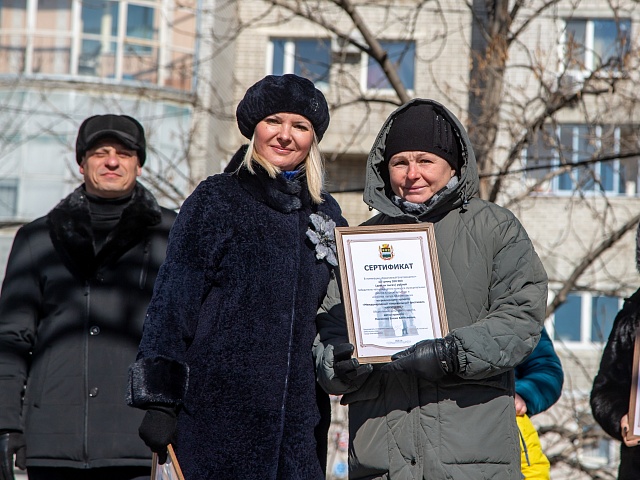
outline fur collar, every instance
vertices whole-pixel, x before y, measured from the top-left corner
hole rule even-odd
[[[306,177],[302,175],[292,180],[288,180],[281,174],[272,179],[257,163],[254,167],[255,174],[251,174],[246,168],[240,166],[248,146],[243,145],[234,155],[224,172],[233,172],[238,178],[242,187],[257,200],[282,213],[290,213],[305,208],[310,208],[312,202],[306,184]]]
[[[124,209],[120,221],[108,237],[103,249],[95,255],[89,205],[83,186],[79,187],[56,206],[46,217],[51,239],[55,248],[72,271],[84,278],[91,278],[100,266],[116,260],[146,235],[148,228],[160,223],[162,216],[161,210],[152,194],[140,184],[136,183],[130,204]]]

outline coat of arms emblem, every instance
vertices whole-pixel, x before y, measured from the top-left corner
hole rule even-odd
[[[393,248],[391,244],[385,243],[379,246],[379,254],[381,259],[384,260],[391,260],[394,256]]]

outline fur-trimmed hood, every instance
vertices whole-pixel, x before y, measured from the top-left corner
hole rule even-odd
[[[71,271],[84,278],[92,278],[99,266],[114,261],[146,235],[146,228],[158,225],[162,219],[162,211],[152,194],[140,184],[136,183],[130,203],[124,210],[120,220],[115,228],[109,235],[103,249],[97,254],[95,253],[89,206],[84,185],[79,187],[50,211],[46,218],[53,244]]]

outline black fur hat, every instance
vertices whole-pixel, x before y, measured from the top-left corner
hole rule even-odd
[[[283,112],[295,113],[303,116],[311,122],[318,140],[321,140],[329,124],[330,117],[327,102],[322,92],[318,90],[310,80],[293,74],[286,74],[281,76],[268,75],[249,88],[238,105],[236,112],[237,122],[241,133],[247,138],[251,138],[258,123],[266,117],[274,113]]]
[[[140,165],[144,165],[146,158],[146,144],[144,128],[137,120],[130,116],[124,115],[104,114],[106,115],[95,115],[84,120],[80,126],[76,142],[76,159],[78,164],[81,164],[83,157],[88,150],[99,140],[106,137],[113,137],[117,139],[126,146],[136,151]]]

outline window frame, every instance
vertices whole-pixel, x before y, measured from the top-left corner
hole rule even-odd
[[[281,36],[270,36],[267,46],[266,62],[265,71],[269,74],[275,74],[274,63],[276,58],[275,51],[275,42],[284,42],[282,65],[282,70],[281,74],[291,74],[295,73],[295,64],[296,58],[297,42],[305,42],[309,41],[324,42],[328,45],[328,64],[326,72],[326,80],[320,80],[309,78],[320,91],[328,91],[331,80],[333,60],[332,57],[332,41],[330,37],[303,37]],[[310,76],[302,75],[308,78]]]
[[[566,165],[578,164],[566,173],[554,174],[552,178],[548,180],[548,187],[532,193],[536,195],[572,196],[577,192],[586,196],[603,195],[610,197],[640,197],[640,179],[637,174],[634,180],[636,187],[635,192],[629,193],[624,182],[630,180],[624,177],[624,167],[622,159],[618,157],[608,160],[595,162],[582,165],[578,163],[589,158],[580,158],[581,152],[579,148],[583,140],[580,132],[584,131],[586,142],[593,140],[593,153],[597,152],[601,148],[606,135],[611,135],[611,151],[607,153],[612,156],[620,154],[623,131],[629,126],[625,125],[597,125],[592,127],[586,124],[572,123],[557,124],[554,129],[536,133],[545,136],[551,132],[559,144],[540,147],[541,143],[540,137],[536,137],[523,152],[524,180],[526,184],[533,185],[541,180],[544,176],[556,171]],[[545,153],[544,158],[550,158],[546,168],[536,168],[532,173],[528,172],[530,149],[535,149],[539,155]],[[580,185],[580,178],[585,169],[592,170],[599,182],[591,181],[591,187],[587,188]],[[563,141],[567,134],[566,129],[571,129],[571,146],[567,149],[568,144]],[[561,163],[561,151],[566,153],[567,164]],[[570,180],[570,188],[565,188],[562,183]],[[606,182],[606,175],[611,175],[610,186]],[[636,166],[636,171],[640,171],[640,157]],[[543,163],[539,162],[533,166],[542,167]],[[594,138],[590,138],[592,129]],[[604,169],[609,165],[608,172]],[[538,169],[543,173],[537,174]]]
[[[395,93],[391,86],[378,88],[374,87],[369,87],[368,81],[369,75],[369,61],[371,57],[367,54],[364,51],[361,56],[361,64],[360,83],[362,91],[368,93],[378,93],[382,94],[389,93]],[[384,39],[379,41],[379,42],[384,49],[387,44],[411,44],[412,46],[413,57],[411,58],[413,75],[412,82],[410,86],[403,82],[408,93],[412,95],[415,89],[416,75],[416,59],[417,43],[415,39],[404,40],[390,39]],[[371,59],[376,67],[381,69],[380,65],[372,59]],[[397,69],[399,77],[402,77],[402,69]],[[403,62],[405,58],[407,58],[405,50],[403,50]]]
[[[574,73],[579,76],[584,77],[601,68],[595,66],[596,54],[595,46],[596,44],[596,23],[601,22],[612,22],[616,25],[618,35],[615,41],[615,46],[616,54],[620,48],[623,57],[629,51],[632,37],[632,29],[633,23],[630,18],[622,18],[618,19],[605,17],[572,17],[570,18],[565,18],[563,23],[562,40],[559,46],[560,51],[559,56],[563,66],[562,70]],[[584,64],[583,68],[572,67],[567,65],[568,61],[567,57],[568,27],[570,22],[583,22],[585,38],[583,47],[584,49]],[[620,45],[620,24],[624,24],[628,26],[628,40],[625,46]],[[619,61],[616,65],[604,69],[607,73],[617,75],[622,75],[625,71]],[[610,54],[609,59],[615,56]]]
[[[191,56],[190,83],[178,89],[190,92],[195,88],[196,76],[195,71],[198,38],[195,34],[190,45],[178,44],[171,41],[171,23],[190,8],[170,7],[169,2],[162,0],[112,0],[117,7],[118,16],[117,32],[104,37],[100,34],[82,32],[82,16],[83,0],[69,0],[69,28],[55,30],[40,28],[36,25],[39,9],[37,0],[25,0],[25,23],[19,27],[4,30],[2,34],[22,37],[24,43],[18,46],[24,57],[24,64],[16,73],[24,76],[41,75],[47,77],[79,77],[85,79],[99,79],[103,81],[130,82],[154,85],[164,88],[172,88],[172,55],[176,53]],[[53,37],[69,42],[69,58],[63,73],[34,71],[34,63],[38,50],[35,39]],[[112,73],[103,75],[82,72],[82,63],[81,58],[83,41],[105,42],[105,38],[115,47]],[[131,7],[150,8],[153,12],[152,39],[127,35],[127,23]],[[135,67],[133,71],[126,71],[126,59],[132,56],[151,59],[152,68],[146,68],[146,62]],[[16,74],[9,68],[5,74]]]
[[[115,52],[110,50],[105,53],[113,55],[114,61],[113,79],[120,81],[134,80],[125,71],[125,61],[130,57],[152,58],[155,51],[157,55],[157,68],[154,73],[157,79],[162,71],[159,52],[161,48],[159,31],[161,22],[155,16],[163,14],[161,5],[142,1],[120,0],[99,0],[109,2],[116,7],[117,19],[115,35],[111,32],[107,37],[100,34],[87,33],[80,31],[80,46],[86,41],[100,42],[105,43],[105,39],[111,45],[115,45]],[[158,27],[155,37],[149,40],[128,35],[130,9],[133,7],[151,9],[153,13],[152,30],[155,30],[157,23]],[[89,74],[85,76],[104,78],[113,78],[109,76],[104,77]],[[75,75],[83,76],[78,70]]]
[[[582,292],[571,291],[568,296],[580,297],[580,320],[579,324],[580,328],[580,338],[578,341],[556,338],[556,315],[557,311],[552,314],[546,323],[546,328],[551,339],[555,342],[562,342],[563,344],[572,348],[583,349],[587,348],[592,349],[594,345],[604,345],[608,339],[604,338],[602,342],[592,340],[593,328],[593,302],[594,298],[617,298],[617,307],[616,314],[621,309],[624,302],[624,297],[614,297],[586,291]],[[613,324],[614,313],[611,323]],[[605,332],[607,337],[609,332]]]
[[[14,220],[17,216],[18,210],[18,206],[20,190],[20,179],[13,177],[9,177],[0,179],[0,189],[5,189],[12,196],[12,200],[11,204],[8,204],[6,210],[11,212],[5,215],[2,214],[2,208],[0,208],[0,220],[4,221],[9,220]]]

